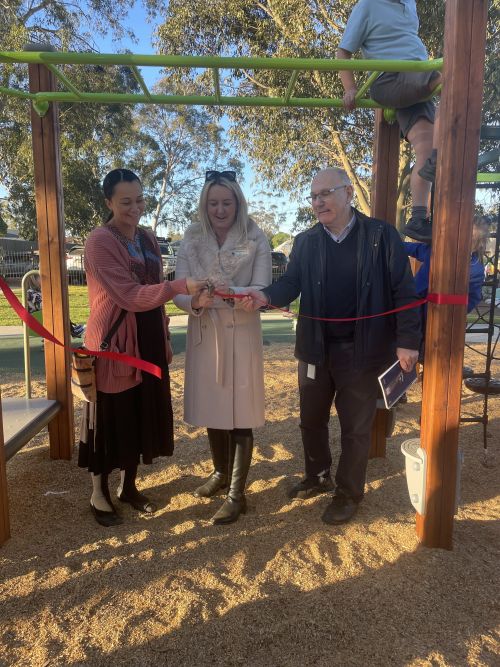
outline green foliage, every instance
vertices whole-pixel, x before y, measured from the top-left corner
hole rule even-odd
[[[101,222],[105,213],[100,185],[101,178],[111,167],[122,166],[135,136],[131,107],[119,105],[95,105],[61,104],[60,109],[61,147],[63,184],[65,198],[65,217],[67,230],[83,240],[92,228]],[[1,11],[6,20],[0,20],[0,41],[3,49],[22,50],[27,42],[48,42],[58,49],[90,50],[99,35],[111,32],[118,38],[124,34],[121,23],[131,4],[122,0],[93,0],[89,7],[67,2],[52,0],[35,4],[24,2],[8,2],[3,4]],[[6,221],[16,227],[23,238],[32,239],[37,235],[34,195],[30,111],[28,103],[14,98],[2,98],[0,105],[0,184],[9,192],[8,204],[4,213]],[[106,89],[121,92],[139,90],[130,70],[124,67],[105,68],[98,66],[66,66],[61,70],[80,90]],[[28,90],[27,68],[19,65],[8,65],[1,68],[0,85]]]
[[[274,0],[270,2],[254,2],[250,0],[216,0],[204,4],[194,0],[170,0],[164,21],[158,32],[162,52],[183,54],[188,43],[191,54],[333,58],[354,0]],[[236,145],[249,156],[262,180],[280,190],[288,191],[292,199],[300,202],[312,176],[322,166],[336,165],[345,169],[353,182],[359,209],[369,212],[372,147],[373,111],[359,109],[349,114],[329,109],[257,108],[234,107],[226,111],[232,122],[229,134]],[[237,71],[229,72],[221,87],[233,94],[283,96],[286,90],[290,74],[282,71]],[[499,118],[498,89],[499,70],[498,65],[498,24],[499,0],[491,0],[486,66],[485,119]],[[417,0],[421,23],[420,34],[432,57],[442,56],[445,0]],[[343,89],[336,73],[311,72],[299,74],[293,93],[297,97],[341,97]],[[400,162],[399,205],[401,212],[407,202],[411,152],[403,148]],[[210,76],[192,73],[192,83],[202,91],[213,90]],[[304,209],[298,212],[295,225],[298,229],[311,223],[311,214]],[[360,82],[366,75],[359,74],[357,78]]]
[[[283,232],[280,231],[273,236],[271,240],[271,245],[273,249],[277,247],[286,241],[290,239],[290,234]]]
[[[230,151],[223,145],[223,129],[208,113],[195,107],[178,107],[146,105],[135,112],[134,121],[138,139],[130,158],[130,165],[140,173],[148,196],[148,210],[152,213],[151,226],[154,231],[161,225],[169,230],[182,229],[191,223],[207,169],[230,166],[241,171],[241,163],[230,156]],[[165,80],[157,87],[162,93],[169,84]]]

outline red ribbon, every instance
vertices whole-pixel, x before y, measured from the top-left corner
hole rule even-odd
[[[325,318],[299,314],[293,316],[314,320],[328,322],[348,322],[379,317],[415,308],[429,302],[439,305],[466,305],[468,301],[468,295],[463,295],[441,294],[430,293],[426,297],[397,308],[376,314],[346,318]],[[242,299],[248,296],[248,294],[227,294],[219,292],[215,290],[215,295],[225,299]],[[290,311],[273,305],[263,301],[262,304],[272,309],[278,310],[284,313],[290,314]]]
[[[28,327],[43,338],[62,347],[66,346],[56,338],[37,320],[25,309],[5,281],[0,276],[0,286],[8,302],[18,315],[22,321],[26,323]],[[122,363],[153,375],[160,379],[162,378],[162,369],[156,365],[138,358],[121,353],[105,351],[95,351],[84,348],[73,348],[69,347],[70,351],[89,356],[95,356],[108,359]]]

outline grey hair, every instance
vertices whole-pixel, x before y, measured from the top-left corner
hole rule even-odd
[[[341,182],[346,185],[351,185],[351,182],[345,170],[339,167],[329,167],[322,169],[316,173],[315,177],[319,175],[319,174],[328,173],[334,176],[338,177]]]
[[[231,191],[235,196],[237,207],[234,225],[239,232],[239,238],[246,239],[249,220],[247,202],[239,184],[235,181],[231,181],[220,176],[216,181],[206,181],[201,192],[198,208],[198,216],[204,233],[208,236],[211,230],[210,222],[207,211],[207,205],[210,188],[214,185],[220,185],[225,187]]]

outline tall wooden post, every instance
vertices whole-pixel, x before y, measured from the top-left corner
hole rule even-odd
[[[374,147],[371,201],[371,217],[379,218],[393,225],[396,223],[397,201],[398,194],[397,190],[399,163],[399,152],[400,146],[399,127],[396,122],[390,125],[384,120],[382,109],[377,109],[375,115]],[[377,409],[375,418],[372,428],[372,439],[370,453],[370,458],[385,457],[386,451],[386,438],[389,415],[389,411],[382,409]]]
[[[33,108],[31,114],[36,204],[43,307],[43,324],[59,340],[69,346],[70,338],[67,278],[65,263],[65,240],[58,115],[57,105],[51,103],[45,116],[40,117]],[[69,378],[70,357],[69,350],[45,341],[45,358],[47,389],[47,398],[59,400],[62,409],[49,424],[50,454],[52,458],[70,459],[74,440],[73,417],[73,404]],[[51,72],[44,65],[29,65],[29,84],[31,93],[55,90],[55,80]]]
[[[3,425],[1,403],[1,396],[0,399],[0,546],[8,540],[10,536],[9,509],[8,504],[7,482],[6,473],[6,467],[3,430]]]
[[[443,89],[440,112],[440,130],[433,229],[433,247],[429,293],[466,295],[468,291],[472,222],[480,132],[488,0],[448,0],[446,7]],[[451,549],[457,473],[457,459],[466,305],[438,305],[430,303],[428,307],[421,435],[422,446],[427,455],[426,504],[425,516],[417,515],[417,533],[421,542],[427,546]]]

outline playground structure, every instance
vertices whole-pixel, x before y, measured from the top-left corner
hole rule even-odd
[[[280,59],[74,54],[47,52],[0,53],[0,62],[29,64],[30,93],[0,87],[0,93],[30,100],[33,141],[37,218],[45,327],[66,346],[70,345],[67,286],[64,262],[64,225],[57,102],[143,103],[264,106],[341,107],[341,100],[292,97],[293,89],[301,70],[337,71],[346,69],[375,72],[443,68],[444,85],[441,103],[441,128],[439,137],[430,293],[461,296],[467,293],[467,270],[470,248],[480,126],[487,12],[487,0],[447,0],[444,61],[413,62],[389,61]],[[427,546],[451,549],[457,472],[457,455],[464,342],[465,304],[458,299],[456,303],[429,303],[421,441],[427,456],[426,499],[425,516],[417,515],[417,531],[420,541]],[[387,121],[394,117],[363,96],[369,85],[369,79],[359,90],[357,106],[376,108],[371,209],[373,216],[395,224],[399,147],[399,128]],[[70,459],[73,445],[73,407],[68,374],[69,350],[47,342],[45,349],[48,399],[56,402],[57,413],[46,411],[35,423],[38,430],[48,422],[51,458]],[[143,91],[142,95],[79,92],[55,65],[65,63],[111,65],[116,64],[129,65]],[[219,70],[236,67],[286,69],[292,72],[285,94],[279,98],[231,98],[220,95]],[[137,68],[148,65],[166,67],[208,67],[212,69],[215,93],[211,96],[160,96],[151,94]],[[0,545],[9,537],[9,528],[4,448],[0,427]],[[374,428],[372,456],[384,456],[387,413],[378,411]],[[70,92],[56,90],[56,79]]]

